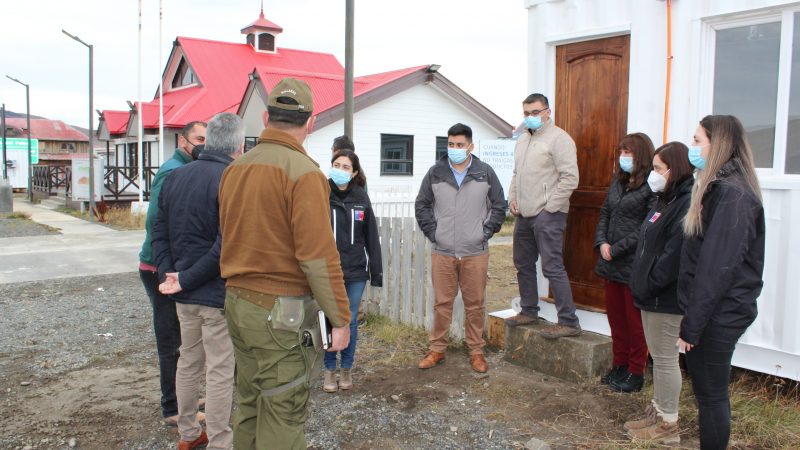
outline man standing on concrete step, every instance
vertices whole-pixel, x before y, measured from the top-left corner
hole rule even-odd
[[[242,154],[245,140],[245,126],[237,115],[229,113],[219,113],[208,123],[206,146],[196,162],[176,169],[165,181],[159,200],[158,216],[154,225],[152,244],[160,277],[164,281],[160,286],[161,294],[169,294],[176,303],[180,325],[182,342],[176,377],[176,387],[179,413],[178,426],[180,435],[179,450],[190,450],[208,442],[208,449],[232,449],[233,432],[229,425],[232,401],[234,368],[233,347],[223,312],[226,291],[224,281],[220,276],[219,262],[220,246],[219,240],[218,191],[223,172],[233,160]],[[206,421],[207,436],[196,417],[204,371],[207,388]]]
[[[521,304],[521,313],[504,321],[510,326],[529,324],[538,321],[539,303],[536,263],[541,255],[543,275],[549,280],[558,313],[558,323],[539,331],[542,336],[549,339],[579,335],[581,331],[569,281],[563,262],[563,239],[572,191],[578,186],[578,172],[576,146],[573,140],[567,133],[552,122],[548,99],[544,95],[536,93],[529,96],[523,101],[524,124],[527,130],[520,135],[515,147],[515,164],[510,187],[509,202],[511,213],[517,216],[513,239],[513,258],[517,273]]]
[[[161,166],[153,179],[151,184],[145,229],[146,233],[140,254],[139,274],[150,301],[153,313],[153,327],[155,335],[160,371],[161,409],[164,426],[177,427],[178,411],[175,388],[175,376],[181,342],[179,321],[177,316],[175,302],[164,295],[160,294],[158,289],[159,281],[151,244],[152,229],[156,219],[158,210],[158,199],[163,182],[173,170],[192,161],[192,149],[205,143],[206,126],[204,122],[192,121],[181,130],[173,157]]]
[[[504,193],[498,178],[491,167],[471,154],[474,147],[471,128],[459,123],[448,129],[448,154],[434,164],[423,179],[415,204],[416,218],[420,228],[433,245],[431,273],[435,296],[433,325],[430,335],[429,352],[418,364],[419,369],[429,369],[444,360],[447,347],[447,335],[451,324],[453,304],[457,293],[461,290],[465,313],[465,337],[473,370],[482,374],[489,370],[483,352],[484,345],[485,297],[489,256],[488,240],[500,229],[505,217]]]
[[[315,354],[314,347],[303,346],[303,330],[315,326],[316,311],[322,309],[332,324],[332,344],[328,351],[340,351],[349,344],[350,312],[339,255],[331,229],[328,180],[302,146],[314,123],[312,91],[305,82],[287,77],[274,86],[268,96],[266,122],[257,145],[227,169],[220,185],[219,197],[222,244],[221,271],[227,282],[225,313],[234,347],[237,366],[236,380],[238,407],[234,421],[234,445],[237,450],[283,449],[303,450],[307,447],[304,432],[309,391],[309,373]]]

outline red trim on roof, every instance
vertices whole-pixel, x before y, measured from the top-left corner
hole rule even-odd
[[[102,117],[108,129],[109,134],[122,134],[126,133],[128,123],[130,116],[130,112],[128,111],[106,110],[102,112]]]
[[[88,136],[59,120],[41,119],[31,119],[30,123],[31,129],[31,138],[42,140],[71,141],[79,141],[88,142]],[[6,118],[6,126],[21,129],[25,133],[27,129],[26,118]]]
[[[240,31],[243,33],[247,33],[250,29],[254,28],[258,28],[264,31],[271,31],[279,33],[283,31],[282,27],[266,19],[262,10],[260,14],[258,19],[245,27]]]

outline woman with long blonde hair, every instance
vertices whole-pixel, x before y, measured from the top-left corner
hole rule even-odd
[[[684,313],[677,346],[684,352],[699,410],[700,442],[702,449],[726,449],[729,438],[731,413],[728,388],[732,356],[736,343],[757,315],[756,301],[762,290],[765,246],[765,220],[759,184],[756,176],[753,155],[742,124],[735,116],[711,115],[703,118],[697,128],[688,154],[690,162],[698,169],[689,209],[683,223],[685,236],[678,282],[678,301]]]

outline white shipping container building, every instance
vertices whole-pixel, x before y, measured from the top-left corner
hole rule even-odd
[[[689,143],[700,119],[708,114],[731,114],[740,118],[747,129],[756,157],[765,208],[767,233],[764,287],[758,302],[759,316],[736,346],[733,365],[793,379],[800,380],[800,276],[800,234],[796,232],[800,216],[800,2],[771,0],[603,0],[522,0],[528,14],[528,43],[529,91],[547,93],[557,122],[578,141],[579,155],[592,153],[592,158],[613,161],[614,140],[629,132],[647,132],[656,145],[673,140]],[[595,331],[609,333],[602,314],[583,312],[582,323]],[[597,198],[602,189],[581,171],[583,199]],[[573,194],[573,209],[578,214],[590,214],[593,203],[577,203]],[[614,138],[603,140],[602,128],[618,130]],[[547,294],[547,281],[540,279],[541,296]],[[592,115],[593,108],[605,105],[605,113]],[[588,144],[593,136],[601,138],[594,147]],[[672,76],[667,96],[667,73]],[[668,13],[671,17],[671,31],[667,26]]]

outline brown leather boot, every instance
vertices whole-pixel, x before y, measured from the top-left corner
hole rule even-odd
[[[423,359],[419,363],[418,367],[421,369],[428,369],[436,365],[441,362],[445,359],[445,353],[441,353],[433,351],[429,351]]]
[[[488,365],[485,358],[483,354],[476,354],[470,355],[470,359],[471,365],[473,370],[479,373],[486,373],[488,370]]]
[[[199,437],[193,441],[189,441],[179,440],[178,446],[178,450],[192,450],[197,448],[208,443],[208,438],[206,432],[202,431]]]

